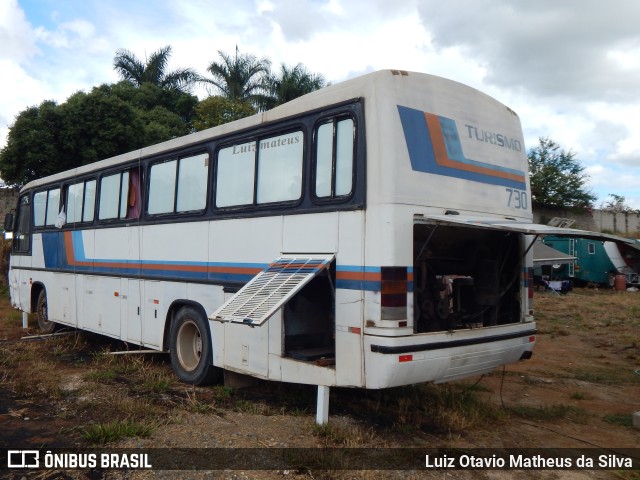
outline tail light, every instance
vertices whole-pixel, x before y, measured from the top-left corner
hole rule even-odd
[[[407,267],[381,267],[381,320],[391,320],[406,319],[407,315],[407,296],[408,286]]]

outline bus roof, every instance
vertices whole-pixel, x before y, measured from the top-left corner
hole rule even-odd
[[[494,99],[475,89],[451,80],[427,74],[397,70],[380,70],[322,88],[267,111],[221,125],[132,151],[123,154],[31,181],[21,189],[24,190],[59,181],[141,159],[162,153],[194,145],[265,124],[295,116],[332,105],[373,95],[377,88],[386,84],[390,88],[392,83],[400,81],[405,77],[422,77],[421,81],[441,84],[456,85],[497,102]]]

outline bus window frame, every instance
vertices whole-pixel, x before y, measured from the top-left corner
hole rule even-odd
[[[310,189],[312,202],[317,205],[338,204],[348,203],[355,197],[357,189],[360,187],[358,180],[358,165],[361,160],[358,157],[359,150],[364,147],[360,145],[360,137],[362,134],[360,130],[358,116],[351,111],[337,111],[330,114],[321,116],[313,123],[310,162],[311,175],[310,176]],[[336,186],[337,158],[337,126],[339,122],[348,119],[352,120],[353,124],[352,160],[351,173],[351,189],[348,195],[335,195],[334,191]],[[317,135],[320,127],[331,123],[334,125],[332,141],[331,188],[332,193],[327,196],[318,196],[316,190],[318,160],[317,155]]]
[[[18,199],[17,207],[13,232],[13,237],[11,243],[11,255],[24,255],[29,256],[32,252],[32,236],[34,228],[33,215],[33,191],[29,191],[21,194]],[[23,198],[27,198],[29,209],[28,218],[26,221],[28,232],[20,232],[20,216],[23,210]],[[16,246],[19,240],[19,233],[24,233],[27,239],[27,249],[17,249]]]
[[[308,162],[308,141],[309,135],[308,128],[303,122],[295,122],[277,126],[271,129],[266,129],[262,131],[253,132],[249,135],[240,135],[226,138],[215,146],[213,161],[213,172],[211,202],[214,212],[222,214],[233,212],[243,213],[248,212],[254,212],[258,215],[273,210],[292,210],[294,213],[296,208],[302,205],[307,195],[307,187],[306,183]],[[302,138],[300,193],[297,199],[271,202],[258,203],[258,185],[259,163],[260,158],[259,151],[260,142],[269,139],[292,134],[300,131]],[[217,206],[219,155],[220,151],[238,145],[246,144],[253,142],[256,146],[253,162],[253,182],[252,203],[245,204]]]
[[[164,156],[160,158],[151,159],[143,163],[141,170],[146,170],[146,177],[140,183],[145,185],[143,203],[145,217],[152,222],[159,219],[174,217],[178,218],[187,217],[200,217],[206,215],[209,210],[211,193],[213,191],[211,178],[214,168],[212,168],[212,153],[206,144],[194,149],[178,153],[173,152],[168,156]],[[205,204],[202,209],[192,210],[177,211],[178,192],[180,169],[180,161],[184,159],[200,156],[198,155],[208,155],[207,176],[205,198]],[[174,192],[173,203],[173,210],[168,212],[152,213],[149,212],[149,205],[151,198],[151,171],[154,166],[167,163],[176,161],[175,170]]]
[[[143,207],[146,203],[146,197],[147,195],[145,182],[147,176],[145,162],[136,161],[135,163],[128,163],[117,166],[118,167],[95,172],[97,176],[95,178],[97,182],[96,195],[94,207],[94,220],[92,224],[97,228],[115,225],[139,224],[142,220],[145,214]],[[120,174],[120,189],[118,197],[118,217],[104,219],[100,218],[100,212],[102,189],[102,181],[105,177]],[[131,172],[138,170],[139,177],[135,200],[139,207],[138,215],[134,217],[129,217],[128,212],[132,207],[128,206],[125,213],[125,217],[121,216],[122,204],[122,174],[126,172],[128,175],[128,186],[127,199],[131,193],[131,185],[132,177]]]
[[[99,198],[99,191],[100,178],[95,176],[89,176],[85,177],[75,178],[71,181],[65,182],[62,189],[64,196],[63,202],[65,211],[67,214],[67,220],[64,227],[74,228],[78,226],[86,227],[94,224],[96,220],[98,212],[97,206]],[[82,205],[80,216],[80,221],[69,221],[68,218],[69,207],[68,202],[68,196],[69,188],[79,184],[83,184]],[[83,221],[85,213],[85,200],[87,188],[86,189],[87,184],[92,181],[96,182],[94,194],[94,199],[92,207],[93,209],[93,216],[92,220]]]
[[[61,207],[66,207],[63,201],[64,185],[58,183],[54,183],[42,187],[32,192],[31,205],[32,210],[31,215],[32,233],[38,231],[56,229],[55,222],[58,216],[62,211]],[[41,225],[35,225],[35,197],[38,193],[46,193],[46,200],[44,210],[44,223]],[[56,217],[53,223],[47,223],[47,215],[49,208],[49,193],[54,190],[58,190],[58,203]]]

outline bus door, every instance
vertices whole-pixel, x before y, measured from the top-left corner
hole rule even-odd
[[[141,174],[139,168],[131,168],[128,173],[129,188],[126,197],[126,218],[129,223],[126,228],[126,247],[125,257],[129,262],[126,274],[120,280],[120,288],[121,292],[120,307],[121,337],[130,343],[142,344],[143,317],[141,293],[142,289],[142,283],[140,279],[141,271],[141,235],[139,221],[142,209]]]
[[[121,278],[121,292],[123,296],[121,303],[121,310],[120,314],[122,323],[122,334],[125,340],[133,343],[140,344],[142,340],[142,320],[140,288],[140,280],[136,278]]]
[[[17,216],[15,220],[11,217],[5,226],[5,230],[9,231],[13,230],[11,264],[11,268],[9,272],[9,285],[14,306],[20,306],[23,311],[28,311],[29,307],[28,305],[29,297],[27,289],[29,288],[28,281],[28,272],[21,270],[20,267],[29,268],[32,266],[31,246],[32,245],[31,228],[31,198],[29,193],[23,195],[19,197]]]

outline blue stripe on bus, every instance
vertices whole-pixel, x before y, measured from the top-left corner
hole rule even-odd
[[[339,289],[355,290],[372,291],[381,291],[381,283],[378,281],[349,280],[336,280],[336,288]]]
[[[87,258],[84,246],[84,239],[81,231],[65,232],[56,231],[41,233],[45,268],[78,273],[91,273],[127,276],[140,275],[151,278],[175,278],[180,280],[207,281],[223,283],[247,283],[261,271],[274,265],[265,263],[209,262],[158,260],[136,260],[93,258]],[[336,270],[336,288],[354,290],[381,291],[380,275],[381,267],[352,265],[337,265]],[[413,291],[413,281],[407,281],[407,291]],[[413,268],[407,267],[408,273],[413,274]]]
[[[434,140],[425,116],[425,112],[398,105],[397,107],[404,133],[412,169],[416,171],[452,177],[489,184],[498,185],[522,190],[526,190],[525,176],[524,172],[500,166],[477,161],[464,156],[456,124],[454,120],[443,117],[438,117],[443,137],[438,141],[443,141],[450,160],[460,164],[458,167],[442,165],[434,150]],[[481,168],[487,173],[465,170],[473,167]],[[523,180],[514,180],[500,175],[515,175]]]

